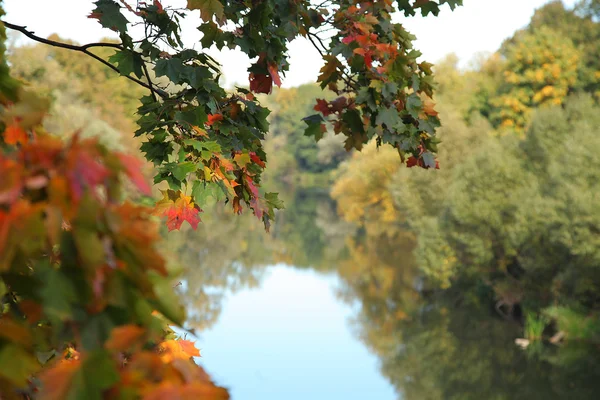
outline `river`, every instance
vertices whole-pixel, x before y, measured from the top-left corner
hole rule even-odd
[[[524,333],[520,322],[505,320],[495,313],[492,306],[477,296],[477,288],[459,288],[453,291],[425,293],[401,233],[372,238],[361,237],[361,233],[339,219],[331,202],[319,195],[302,197],[290,205],[268,236],[251,216],[234,217],[225,212],[206,212],[197,233],[190,230],[169,235],[167,249],[183,268],[181,294],[188,308],[189,327],[196,329],[198,346],[203,354],[198,360],[218,384],[228,388],[233,400],[308,399],[380,400],[503,399],[507,400],[598,399],[600,391],[600,357],[598,348],[576,344],[557,346],[534,343],[524,349],[514,343]]]

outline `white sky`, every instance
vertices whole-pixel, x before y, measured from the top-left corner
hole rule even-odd
[[[478,52],[492,52],[497,49],[504,39],[511,36],[513,32],[527,24],[535,9],[548,2],[548,0],[464,0],[464,5],[452,12],[445,5],[439,17],[409,18],[404,23],[408,30],[417,36],[416,48],[422,51],[426,60],[434,62],[449,53],[457,53],[464,67]],[[7,12],[6,21],[19,25],[26,25],[38,35],[46,37],[53,33],[82,43],[96,41],[103,37],[110,36],[112,32],[101,28],[97,21],[86,18],[93,8],[92,0],[4,0],[4,7]],[[290,70],[283,81],[285,87],[297,86],[301,84],[316,81],[321,65],[321,61],[317,53],[306,40],[300,39],[293,42],[289,51],[290,61]],[[246,70],[250,61],[242,53],[235,51],[225,51],[219,55],[216,51],[211,53],[222,63],[227,86],[237,83],[246,84],[248,74]],[[198,24],[197,11],[187,21],[184,27],[184,40],[190,48],[200,39],[200,33],[194,29]],[[164,5],[185,5],[185,0],[163,0]],[[576,0],[563,0],[565,4],[572,5]]]

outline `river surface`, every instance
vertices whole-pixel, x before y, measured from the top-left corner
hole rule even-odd
[[[396,400],[489,400],[543,400],[566,399],[583,400],[600,398],[600,347],[580,344],[554,346],[535,342],[523,350],[514,340],[523,336],[523,325],[517,321],[507,321],[500,317],[478,287],[465,287],[443,292],[423,290],[423,282],[414,264],[406,234],[387,229],[383,235],[369,237],[339,219],[330,200],[321,196],[300,195],[288,202],[288,208],[268,236],[252,216],[233,217],[228,213],[206,212],[198,231],[171,232],[167,237],[167,251],[183,270],[182,284],[177,287],[188,309],[188,325],[197,332],[197,344],[203,356],[197,360],[218,384],[228,388],[233,400]]]
[[[202,361],[213,378],[221,384],[229,388],[233,399],[293,400],[298,399],[371,399],[392,400],[396,398],[392,385],[378,372],[378,361],[352,333],[350,320],[353,315],[352,307],[341,302],[336,296],[336,290],[339,286],[339,279],[333,274],[324,275],[283,265],[276,265],[268,268],[259,288],[242,290],[225,298],[222,313],[217,323],[200,336],[197,344],[202,350]]]

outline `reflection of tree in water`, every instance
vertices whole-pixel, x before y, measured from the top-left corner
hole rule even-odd
[[[465,292],[455,293],[447,292],[443,295],[426,300],[414,289],[418,279],[407,252],[402,247],[402,242],[379,238],[367,244],[350,243],[352,258],[340,264],[340,273],[345,283],[342,293],[344,300],[360,304],[360,310],[354,321],[358,336],[380,360],[381,370],[404,400],[465,399],[591,399],[600,387],[596,380],[600,373],[600,366],[595,362],[600,356],[598,349],[574,346],[544,349],[536,356],[534,348],[526,352],[515,345],[514,338],[521,334],[522,328],[492,315],[489,308],[465,300],[473,295]]]
[[[167,236],[165,246],[171,258],[177,266],[185,266],[181,278],[183,282],[179,287],[185,303],[188,307],[189,323],[197,329],[205,329],[215,323],[221,311],[221,303],[224,295],[228,292],[233,292],[242,288],[255,286],[259,283],[264,267],[273,261],[273,241],[256,218],[249,214],[238,216],[231,214],[227,208],[216,207],[203,215],[203,222],[199,226],[197,231],[187,229],[181,232],[170,232]]]
[[[278,214],[273,230],[273,237],[277,240],[279,249],[279,261],[300,268],[313,268],[317,270],[329,269],[334,265],[330,261],[335,259],[339,252],[343,250],[343,239],[347,233],[355,228],[336,217],[335,205],[326,191],[315,189],[311,190],[299,188],[290,192],[284,193],[280,196],[285,200],[286,209]]]

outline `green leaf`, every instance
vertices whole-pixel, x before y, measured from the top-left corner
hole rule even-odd
[[[422,109],[422,102],[420,98],[417,94],[413,93],[407,97],[406,108],[412,117],[416,119],[419,115]]]
[[[425,165],[426,166],[430,168],[435,168],[436,162],[434,156],[431,152],[425,152],[424,154],[423,152],[422,158]]]
[[[121,13],[119,4],[112,0],[99,0],[95,2],[96,7],[92,13],[92,16],[96,16],[103,27],[121,32],[127,31],[127,27],[128,21],[122,13]]]
[[[189,173],[195,171],[197,167],[195,163],[189,162],[185,162],[172,165],[168,168],[174,177],[180,181],[184,181]]]
[[[195,181],[193,185],[192,191],[192,195],[195,205],[196,203],[199,207],[203,207],[206,203],[209,197],[214,197],[214,193],[217,186],[213,183],[208,183],[201,181]]]
[[[270,192],[265,194],[265,198],[269,205],[276,209],[284,209],[284,202],[278,198],[278,193],[274,192]]]
[[[195,150],[200,151],[207,150],[214,153],[221,153],[221,146],[217,142],[213,141],[201,141],[193,139],[186,139],[184,142],[185,145],[192,146]]]
[[[183,64],[180,58],[172,58],[170,59],[161,59],[157,60],[154,71],[157,77],[163,76],[167,76],[173,83],[179,84],[181,81],[181,75],[183,71]]]
[[[210,48],[213,44],[220,50],[224,47],[225,43],[225,35],[218,27],[214,22],[210,21],[204,24],[203,24],[196,29],[203,33],[203,37],[200,41],[204,48]]]
[[[398,89],[398,85],[396,83],[392,82],[386,82],[382,87],[381,92],[384,99],[389,100],[394,100],[397,96]],[[357,100],[358,102],[358,97]]]
[[[86,229],[78,229],[74,226],[74,233],[73,237],[78,250],[78,254],[84,267],[89,270],[93,270],[105,263],[105,255],[104,246],[96,230]]]
[[[0,376],[12,382],[15,386],[20,387],[26,386],[28,380],[33,374],[39,370],[40,366],[35,357],[19,346],[12,344],[6,344],[0,348]]]
[[[310,116],[303,118],[303,121],[308,125],[304,133],[305,136],[310,136],[314,137],[317,142],[323,137],[325,130],[323,130],[325,121],[321,114],[315,114]]]
[[[119,70],[120,74],[124,76],[129,76],[132,72],[140,79],[143,75],[143,71],[142,66],[143,61],[138,53],[136,54],[128,50],[121,50],[123,51],[118,51],[109,58],[109,62],[115,64]]]
[[[181,123],[186,124],[186,123],[193,126],[202,127],[208,118],[205,112],[202,107],[195,107],[190,110],[184,111],[180,111],[176,112],[174,117],[177,122]]]
[[[163,314],[167,318],[174,323],[178,324],[182,324],[185,319],[185,310],[183,306],[179,304],[179,299],[172,286],[171,280],[167,279],[163,276],[153,272],[148,275],[154,286],[154,291],[157,297],[151,302],[156,306],[157,310]]]
[[[103,400],[104,396],[103,392],[111,387],[119,381],[120,377],[115,365],[115,362],[107,351],[101,350],[90,353],[84,360],[82,365],[73,378],[67,399]]]
[[[72,318],[72,306],[77,300],[76,290],[70,279],[62,272],[48,266],[42,266],[41,264],[36,266],[37,272],[39,272],[40,279],[43,285],[39,293],[41,297],[43,306],[45,313],[51,317],[61,320]]]
[[[188,0],[187,5],[188,10],[200,10],[202,19],[205,21],[210,21],[214,15],[219,20],[223,18],[224,14],[224,7],[222,3],[218,0]]]
[[[145,158],[149,161],[153,162],[155,166],[159,165],[168,160],[168,155],[172,153],[172,142],[159,142],[151,141],[142,143],[141,148],[140,146],[141,151],[145,153]]]
[[[364,126],[359,111],[355,109],[346,109],[342,116],[342,120],[345,122],[352,132],[364,133]]]
[[[392,107],[390,108],[385,108],[379,109],[378,113],[376,117],[376,123],[380,125],[385,125],[388,129],[392,130],[396,124],[400,121],[398,110]]]

